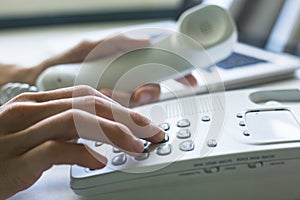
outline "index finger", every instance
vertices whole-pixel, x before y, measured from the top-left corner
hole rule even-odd
[[[45,102],[56,100],[73,98],[75,97],[94,96],[102,98],[106,100],[115,104],[119,104],[119,103],[108,97],[95,89],[91,88],[93,87],[82,85],[78,85],[80,86],[76,86],[65,88],[57,89],[55,90],[36,93],[24,93],[16,97],[13,101],[15,102],[32,101],[40,103]]]

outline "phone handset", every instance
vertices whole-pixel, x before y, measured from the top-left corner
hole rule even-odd
[[[184,12],[179,19],[177,23],[178,31],[157,29],[159,28],[128,31],[131,33],[150,32],[157,36],[152,40],[152,44],[148,47],[133,50],[120,55],[94,61],[80,64],[75,64],[59,65],[48,69],[38,78],[37,85],[40,90],[51,90],[59,88],[82,84],[91,86],[98,89],[114,89],[126,91],[131,91],[142,85],[150,83],[159,83],[165,80],[182,77],[195,69],[205,69],[229,56],[232,52],[235,43],[237,39],[237,33],[235,25],[229,13],[224,9],[215,5],[199,5]]]

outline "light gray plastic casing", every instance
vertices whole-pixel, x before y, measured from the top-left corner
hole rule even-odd
[[[172,148],[172,152],[168,155],[158,155],[158,147],[150,150],[149,157],[142,161],[136,160],[131,156],[127,156],[127,162],[119,166],[114,166],[111,161],[118,153],[113,152],[113,147],[109,145],[96,146],[94,141],[80,139],[84,144],[108,158],[107,166],[99,170],[90,170],[86,168],[73,165],[71,169],[71,188],[78,194],[93,199],[153,199],[154,194],[160,199],[172,197],[172,199],[230,199],[245,199],[249,200],[256,199],[300,199],[299,187],[300,183],[299,167],[300,163],[300,136],[299,132],[300,112],[300,90],[296,89],[250,89],[199,95],[165,101],[134,108],[135,111],[148,117],[158,124],[167,122],[171,128],[166,132],[170,135],[168,143]],[[190,140],[194,143],[194,150],[184,152],[180,149],[180,145]],[[184,139],[176,137],[179,130],[189,129],[191,133],[190,138]],[[177,127],[177,122],[182,119],[190,119],[190,126],[185,128]],[[162,121],[158,120],[162,114],[166,116]],[[215,145],[211,145],[211,140],[215,140]],[[223,122],[219,117],[224,114]],[[214,105],[213,101],[220,102]]]

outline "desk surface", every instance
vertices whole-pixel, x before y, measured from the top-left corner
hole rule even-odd
[[[86,36],[85,32],[90,32],[97,31],[124,25],[130,25],[127,23],[118,24],[94,24],[75,26],[54,27],[36,28],[17,30],[19,29],[12,30],[0,31],[0,61],[3,63],[15,63],[29,66],[37,63],[44,59],[53,53],[49,45],[52,41],[57,40],[67,35],[79,41]],[[70,167],[65,165],[60,166],[55,166],[45,172],[41,179],[28,189],[19,193],[11,198],[11,200],[16,199],[46,200],[59,199],[69,200],[80,199],[81,198],[73,193],[69,186],[69,171]],[[261,85],[258,87],[276,87],[285,88],[290,86],[299,88],[300,82],[297,78],[287,80]],[[131,23],[129,24],[139,24],[137,23]],[[71,44],[66,44],[67,46]]]

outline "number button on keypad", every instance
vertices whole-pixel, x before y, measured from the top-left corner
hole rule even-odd
[[[181,129],[183,130],[179,130],[176,134],[177,138],[182,139],[186,139],[191,137],[191,133],[189,129]]]
[[[156,153],[157,151],[157,154],[162,156],[167,155],[169,155],[171,152],[171,145],[166,143],[162,144],[158,147]]]
[[[181,151],[190,151],[194,150],[194,144],[192,140],[187,140],[189,141],[185,141],[181,143],[180,143],[179,147]]]
[[[170,127],[169,123],[163,123],[158,126],[162,129],[162,130],[167,131],[171,128]]]
[[[127,159],[127,156],[123,153],[121,154],[120,154],[116,156],[112,159],[112,164],[116,166],[122,165],[126,163]]]
[[[135,156],[135,160],[140,161],[145,160],[149,157],[149,153],[148,152],[144,152],[144,153],[139,154],[141,155]]]
[[[189,127],[190,125],[190,121],[187,119],[183,119],[177,122],[177,127],[184,128],[185,127]]]

